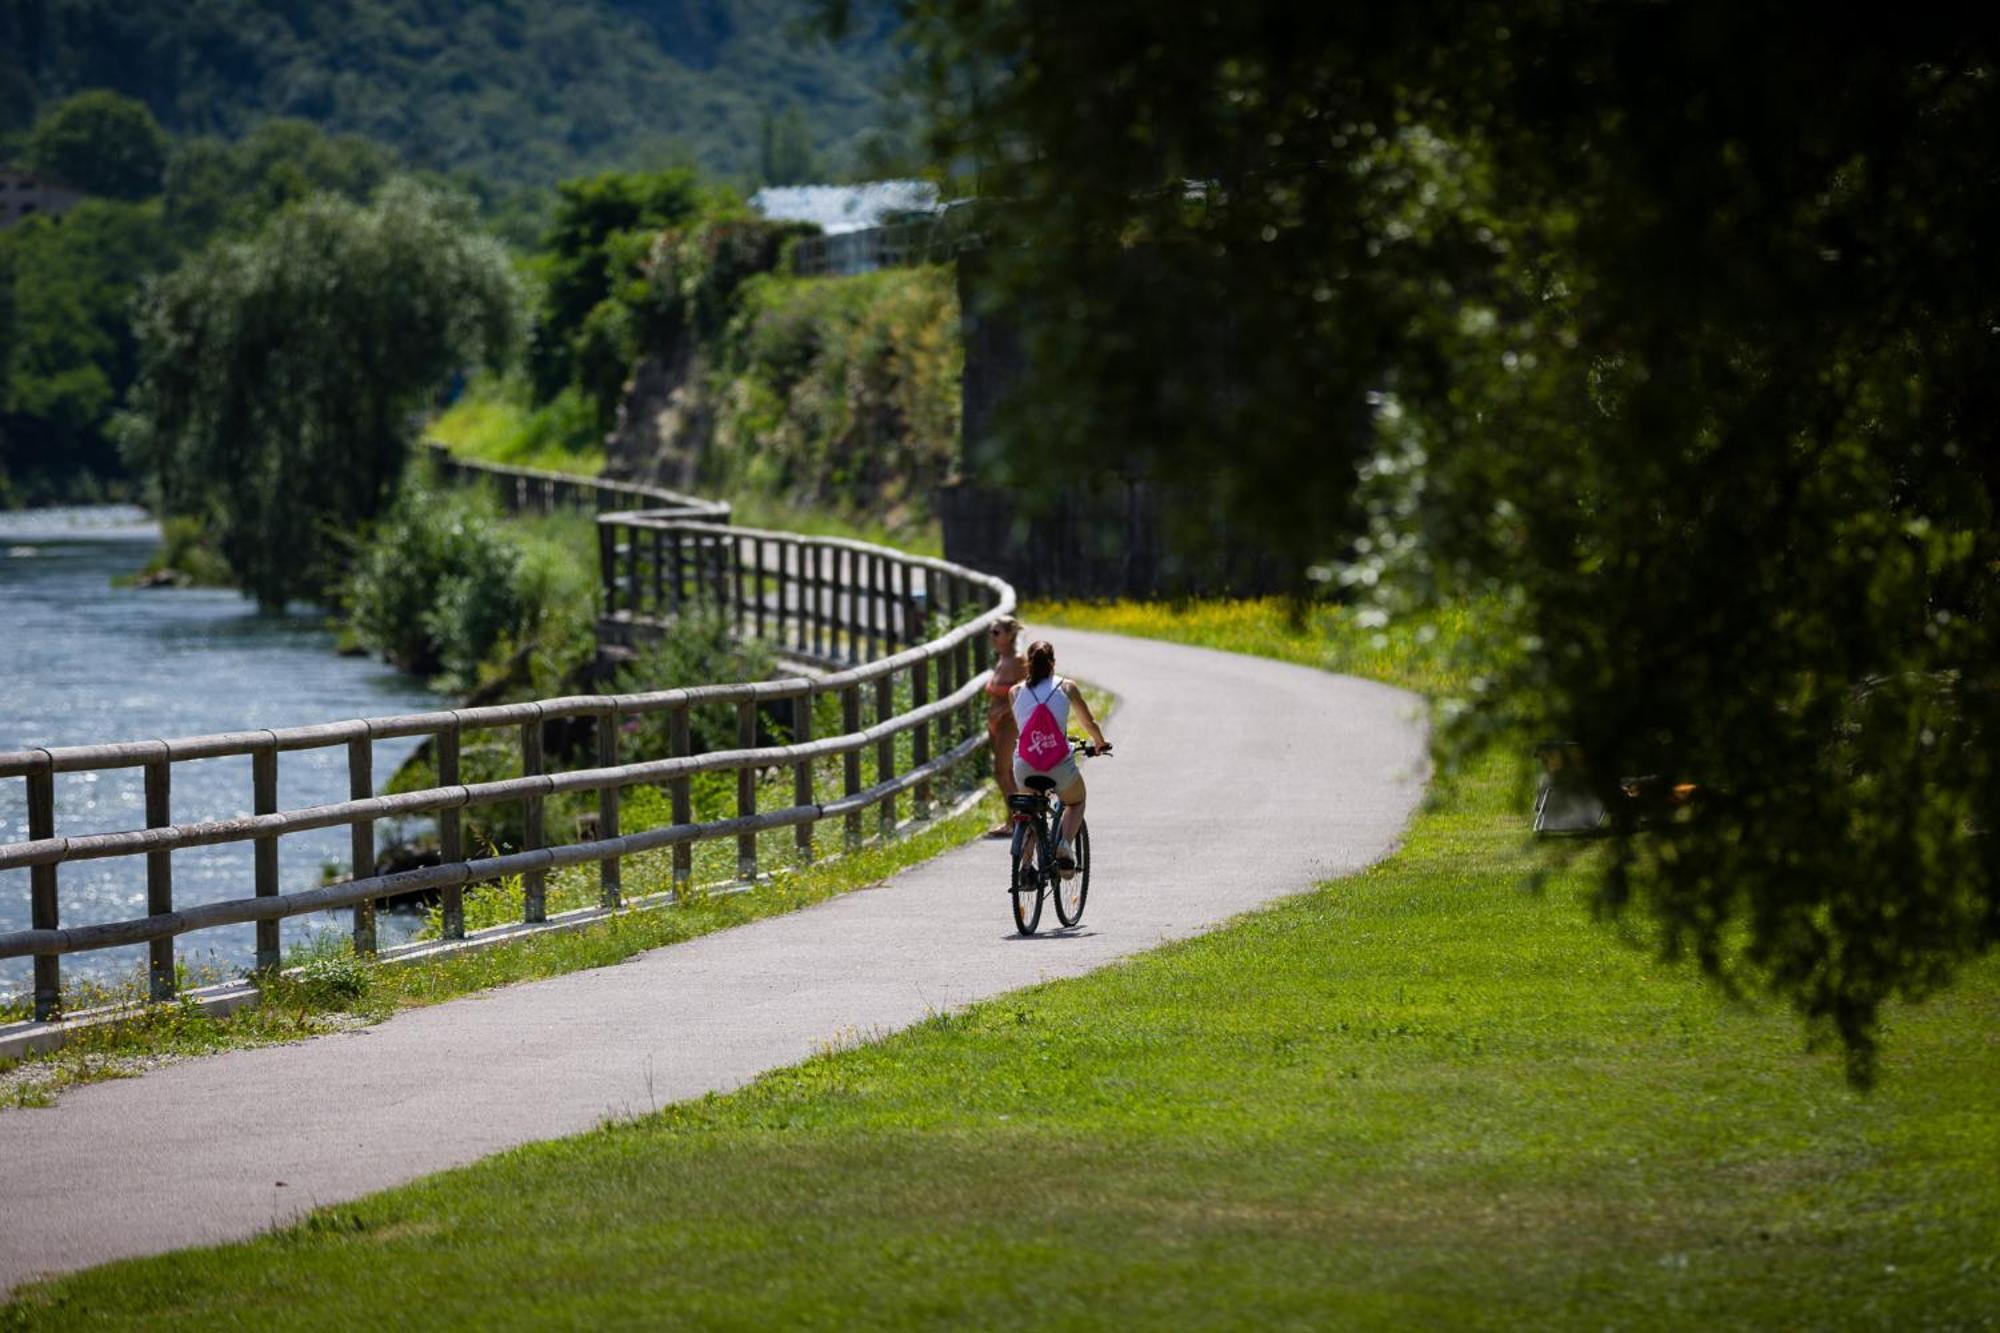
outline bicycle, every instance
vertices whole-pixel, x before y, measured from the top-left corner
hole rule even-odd
[[[1079,824],[1071,850],[1074,869],[1066,873],[1057,867],[1055,851],[1062,809],[1053,778],[1033,774],[1024,781],[1030,791],[1008,796],[1009,810],[1027,818],[1015,824],[1011,843],[1010,894],[1016,927],[1021,935],[1033,935],[1039,926],[1045,897],[1054,897],[1056,915],[1064,929],[1079,925],[1089,890],[1090,858],[1087,820]],[[1083,759],[1111,753],[1111,746],[1097,747],[1076,737],[1069,738],[1073,749]]]

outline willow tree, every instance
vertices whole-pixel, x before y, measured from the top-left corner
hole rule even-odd
[[[1174,477],[1291,562],[1486,599],[1495,648],[1456,739],[1576,740],[1616,821],[1599,900],[1649,913],[1667,953],[1692,956],[1727,984],[1768,987],[1845,1046],[1854,1078],[1869,1078],[1881,1005],[1926,994],[2000,939],[2000,441],[2000,174],[2000,16],[1971,10],[1801,11],[1726,2],[1329,5],[1110,0],[1079,14],[1060,0],[911,0],[903,6],[942,161],[982,195],[991,304],[1024,334],[1030,378],[988,476],[1019,487],[1118,467]],[[1697,786],[1698,803],[1669,810],[1626,798],[1622,778]]]
[[[156,480],[167,512],[197,514],[212,524],[224,555],[262,606],[276,608],[293,598],[323,598],[338,580],[351,533],[389,503],[411,452],[419,411],[452,374],[477,361],[501,361],[518,341],[522,295],[501,247],[472,229],[461,206],[408,180],[396,180],[365,206],[321,195],[278,214],[251,240],[215,244],[151,289],[138,319],[143,367],[125,428],[129,448]]]

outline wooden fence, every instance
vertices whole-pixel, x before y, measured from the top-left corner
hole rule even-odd
[[[612,511],[599,515],[605,634],[614,638],[656,634],[692,605],[715,606],[740,632],[768,638],[795,656],[848,666],[831,674],[633,694],[582,696],[240,733],[0,753],[0,779],[27,783],[28,840],[0,845],[0,870],[28,868],[31,928],[0,934],[0,958],[33,956],[35,1019],[59,1017],[63,955],[147,943],[152,996],[173,996],[175,937],[209,927],[256,922],[256,966],[266,970],[280,963],[278,921],[302,913],[351,908],[355,950],[374,953],[376,901],[422,891],[440,892],[445,937],[464,938],[464,886],[519,874],[524,884],[524,922],[546,922],[546,873],[558,867],[598,862],[603,905],[620,906],[624,858],[671,847],[675,888],[690,883],[694,842],[734,837],[740,876],[758,873],[757,833],[793,827],[798,856],[811,858],[815,824],[840,818],[849,846],[861,840],[864,811],[876,806],[884,832],[894,828],[904,792],[925,812],[937,778],[985,746],[978,652],[986,626],[1015,608],[1015,592],[1003,580],[952,564],[857,542],[739,529],[684,513],[686,497],[669,496],[663,508]],[[55,775],[141,767],[147,828],[69,837],[59,835]],[[62,866],[109,857],[146,859],[147,916],[65,927],[59,898]],[[253,814],[211,822],[174,824],[171,797],[174,764],[246,754],[252,760]],[[173,853],[186,848],[253,843],[251,894],[183,908],[174,902]],[[287,893],[279,885],[278,838],[342,824],[350,829],[352,879]],[[350,799],[313,808],[277,809],[280,755],[344,746]],[[376,872],[376,822],[415,814],[438,817],[441,864],[387,874]],[[437,786],[391,796],[374,795],[374,742],[423,736],[434,749]],[[525,831],[518,850],[468,858],[462,843],[463,810],[518,802]],[[468,736],[496,731],[518,735],[520,775],[492,781],[461,782],[461,754]],[[549,846],[542,806],[552,795],[595,791],[598,805],[595,835],[569,845]],[[586,717],[595,723],[594,767],[548,772],[543,739],[549,723]],[[620,833],[621,791],[640,783],[669,787],[673,823],[631,834]],[[736,709],[736,748],[696,755],[690,744],[689,710],[718,704]],[[690,778],[715,771],[737,774],[734,816],[697,823],[691,813]],[[670,753],[636,758],[619,754],[623,720],[666,713]],[[792,804],[758,810],[758,772],[791,768]],[[813,764],[836,755],[843,760],[840,795],[817,800]],[[789,743],[758,746],[758,717],[789,709]],[[814,700],[839,698],[839,734],[813,738]],[[611,485],[568,478],[592,504]],[[911,765],[896,773],[898,739],[908,733]],[[862,755],[875,750],[875,782],[862,786]],[[510,469],[474,469],[504,482]]]
[[[507,512],[548,514],[562,510],[642,510],[654,515],[728,523],[732,510],[726,502],[710,500],[639,483],[578,476],[531,468],[483,463],[454,457],[443,444],[431,440],[427,446],[428,461],[443,480],[454,484],[483,487],[495,495]]]

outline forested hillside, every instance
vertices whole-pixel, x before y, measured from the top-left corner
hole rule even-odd
[[[892,59],[886,15],[834,47],[800,32],[809,11],[799,0],[310,0],[132,4],[125,0],[0,0],[0,135],[25,131],[41,106],[87,88],[107,87],[144,101],[169,132],[238,138],[269,116],[296,117],[393,146],[415,168],[478,175],[501,189],[539,187],[598,168],[689,158],[708,173],[739,179],[840,172],[866,163],[869,137],[878,132]]]

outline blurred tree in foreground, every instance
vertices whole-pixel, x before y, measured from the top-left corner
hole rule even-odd
[[[225,557],[261,605],[274,608],[295,597],[323,598],[335,587],[355,528],[389,503],[409,454],[417,409],[453,373],[475,360],[501,360],[517,340],[521,292],[498,245],[476,234],[453,201],[406,180],[397,180],[368,207],[320,196],[280,213],[251,240],[217,243],[155,286],[138,320],[143,366],[125,428],[128,448],[157,482],[166,512],[200,514],[211,519]]]
[[[1237,527],[1257,530],[1298,568],[1345,566],[1351,582],[1492,604],[1491,667],[1446,742],[1576,740],[1615,824],[1599,895],[1604,909],[1644,908],[1670,956],[1692,956],[1726,984],[1767,987],[1844,1045],[1851,1078],[1870,1079],[1881,1004],[1923,996],[2000,939],[2000,625],[1993,602],[1999,564],[2000,182],[2000,13],[1792,10],[1702,0],[1684,4],[1217,5],[1116,0],[1087,11],[1049,1],[909,0],[904,9],[942,160],[977,183],[994,304],[1023,329],[1032,378],[989,477],[1024,487],[1122,467],[1191,480]],[[1626,796],[1630,774],[1700,787],[1685,807]]]
[[[167,157],[169,141],[143,102],[103,89],[92,89],[61,102],[40,116],[27,138],[25,160],[32,170],[49,175],[90,194],[127,201],[142,200],[158,192]]]

